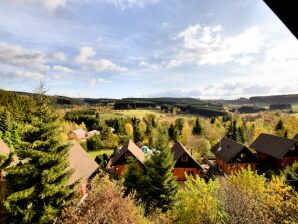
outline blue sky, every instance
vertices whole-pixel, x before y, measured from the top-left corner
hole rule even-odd
[[[298,41],[266,5],[260,0],[146,0],[0,0],[0,88],[9,90],[32,91],[42,79],[47,86],[50,94],[55,94],[76,97],[110,98],[171,96],[176,97],[197,97],[205,99],[223,98],[228,99],[258,95],[297,93],[298,79]]]

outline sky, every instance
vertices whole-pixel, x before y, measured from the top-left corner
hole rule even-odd
[[[0,0],[0,89],[31,92],[36,88],[41,81],[47,86],[49,95],[63,95],[73,97],[109,98],[140,97],[194,97],[204,99],[231,99],[261,95],[284,94],[298,94],[298,41],[266,4],[260,0],[110,0]]]

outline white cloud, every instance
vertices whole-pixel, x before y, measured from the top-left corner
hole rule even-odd
[[[44,74],[43,76],[42,74],[37,72],[21,71],[16,71],[15,74],[16,77],[25,79],[28,80],[26,79],[37,80],[42,80],[44,78]]]
[[[67,67],[58,65],[56,65],[52,67],[52,70],[56,72],[67,73],[72,73],[73,71],[73,70]]]
[[[102,78],[97,79],[93,78],[94,79],[88,79],[87,82],[90,87],[94,87],[99,84],[105,83],[109,83],[110,82],[104,79],[100,79]]]
[[[157,3],[161,0],[99,0],[102,2],[108,3],[114,5],[114,6],[119,8],[123,10],[127,8],[134,7],[138,7],[142,8],[146,6],[147,5],[152,5]]]
[[[5,0],[8,1],[11,3],[23,4],[27,4],[39,6],[44,7],[47,11],[51,12],[55,10],[60,7],[65,7],[68,1],[69,0]]]
[[[65,7],[67,3],[67,0],[44,0],[42,1],[45,7],[48,11],[53,11],[58,8],[61,7]]]
[[[31,50],[24,48],[18,45],[12,45],[7,43],[1,42],[0,43],[0,63],[19,66],[24,67],[40,70],[38,71],[45,71],[49,70],[49,66],[45,63],[47,63],[46,55],[43,53],[39,51]]]
[[[177,35],[177,39],[182,39],[183,43],[183,49],[176,55],[175,61],[170,67],[178,66],[182,64],[197,64],[202,65],[207,64],[211,64],[211,65],[224,63],[232,61],[244,64],[250,63],[253,59],[254,54],[258,53],[263,44],[264,39],[257,27],[252,27],[245,30],[240,34],[232,36],[225,36],[220,25],[202,27],[198,24],[188,27]]]
[[[52,57],[57,60],[61,61],[65,61],[67,59],[66,55],[62,52],[57,52],[53,54]]]
[[[160,66],[156,64],[151,64],[148,62],[143,60],[139,63],[139,67],[140,66],[146,69],[151,70],[158,70]]]
[[[84,64],[89,66],[98,71],[106,71],[119,72],[123,72],[127,71],[127,68],[119,66],[115,64],[111,61],[106,59],[102,59],[96,60],[90,59],[96,55],[96,51],[90,47],[83,47],[80,49],[80,53],[75,58],[75,62],[79,63],[80,64]]]

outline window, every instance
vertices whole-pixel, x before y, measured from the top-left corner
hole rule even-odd
[[[190,176],[194,176],[194,171],[187,171],[187,175]]]
[[[246,156],[246,154],[245,153],[241,153],[240,157],[241,155],[241,158],[245,158]]]
[[[188,160],[188,155],[187,154],[183,154],[181,161],[183,162],[187,162]]]

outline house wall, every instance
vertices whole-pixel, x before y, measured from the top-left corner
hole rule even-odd
[[[294,162],[298,162],[298,156],[290,156],[292,157],[288,156],[290,157],[284,157],[281,161],[281,167],[286,168],[284,167],[291,166]]]
[[[120,177],[125,168],[126,165],[122,165],[124,164],[120,165],[115,165],[115,175],[118,177]]]
[[[221,158],[216,157],[216,162],[219,168],[225,172],[227,174],[231,174],[231,173],[240,171],[242,169],[247,169],[250,165],[251,170],[254,171],[256,170],[256,167],[257,163],[227,163],[220,159]]]
[[[190,175],[190,172],[192,172],[194,177],[197,177],[195,176],[199,175],[199,169],[197,168],[179,168],[175,167],[173,171],[173,175],[176,177],[178,181],[184,181],[186,180],[185,175],[186,174]]]

